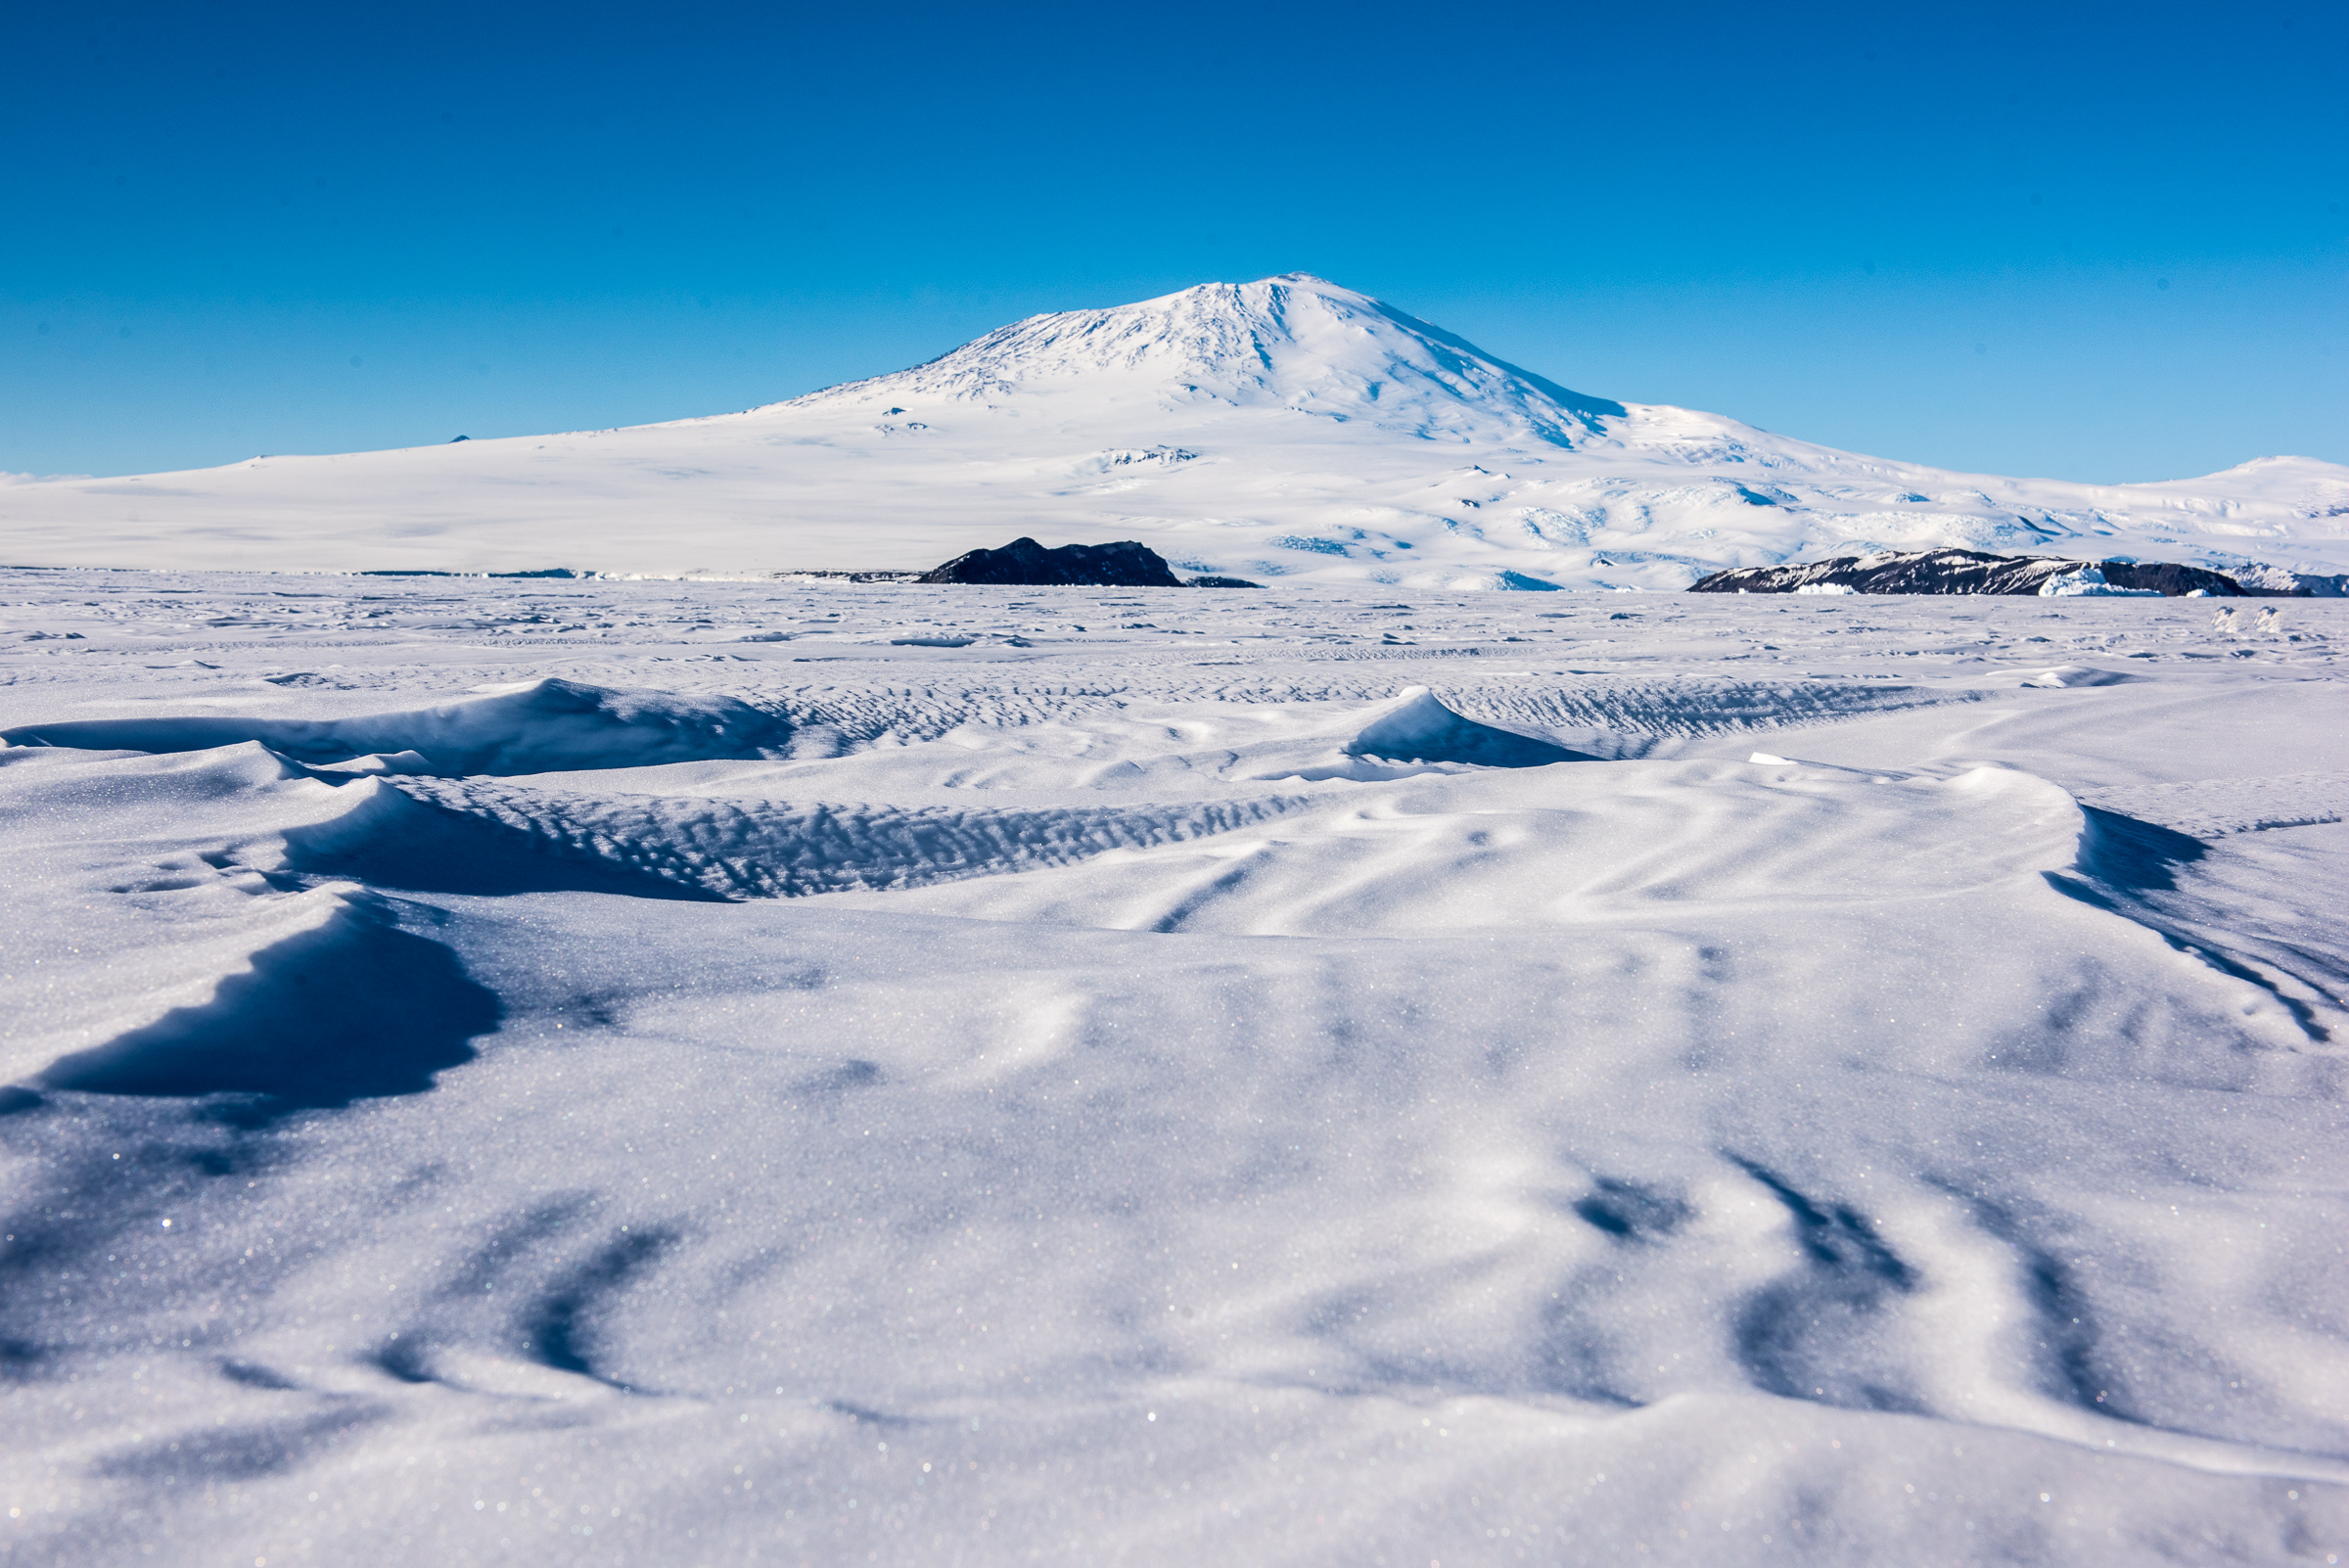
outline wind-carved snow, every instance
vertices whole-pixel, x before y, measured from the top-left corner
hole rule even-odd
[[[943,1541],[969,1562],[1798,1561],[2318,1561],[2349,1538],[2349,1320],[2338,1304],[2341,1045],[2349,1023],[2337,602],[1545,595],[424,580],[0,572],[0,833],[13,899],[0,1019],[0,1358],[11,1393],[0,1448],[14,1558],[502,1562],[537,1539],[631,1561],[865,1560]]]
[[[2121,554],[2245,572],[2275,586],[2349,571],[2349,469],[2309,458],[2264,457],[2205,479],[2107,485],[1958,474],[1810,444],[1717,414],[1574,392],[1371,297],[1301,273],[1245,283],[1205,285],[1132,304],[1040,315],[1003,327],[924,365],[733,414],[649,426],[326,457],[270,457],[199,473],[30,482],[0,486],[0,518],[14,560],[33,564],[525,572],[563,568],[656,576],[766,577],[790,570],[926,570],[968,550],[1032,535],[1049,545],[1137,538],[1194,573],[1412,587],[1679,589],[1718,569],[1884,548],[1959,547],[2101,559]]]
[[[2234,834],[2339,822],[2349,818],[2349,772],[2297,772],[2247,779],[2210,779],[2100,789],[2083,797],[2098,807],[2162,826],[2200,840],[2211,840]]]
[[[1550,742],[1475,721],[1450,709],[1423,687],[1409,689],[1359,727],[1343,749],[1348,756],[1515,768],[1580,760],[1576,754]]]
[[[830,892],[885,890],[1065,864],[1106,853],[1208,837],[1278,816],[1301,803],[1275,797],[1174,807],[1057,807],[1030,811],[857,804],[685,800],[664,796],[585,796],[475,781],[459,785],[403,780],[367,786],[399,794],[521,852],[656,879],[726,899],[799,897]],[[446,888],[445,858],[463,839],[393,816],[347,827],[341,823],[294,835],[297,859],[307,870],[361,868],[390,886]],[[433,846],[419,858],[418,841]]]

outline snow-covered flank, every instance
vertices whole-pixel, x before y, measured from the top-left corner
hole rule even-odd
[[[1681,588],[1716,570],[1842,555],[1945,549],[2176,561],[2260,576],[2260,587],[2335,591],[2349,566],[2349,469],[2308,458],[2268,457],[2199,480],[2110,486],[1959,474],[1836,451],[1713,414],[1575,392],[1379,300],[1321,279],[1294,274],[1243,284],[1209,284],[1139,303],[1036,316],[997,330],[928,364],[736,414],[641,427],[325,457],[263,457],[205,472],[0,484],[0,531],[17,563],[324,570],[548,571],[762,577],[781,571],[922,571],[1028,533],[1050,545],[1139,539],[1189,574],[1425,588]]]

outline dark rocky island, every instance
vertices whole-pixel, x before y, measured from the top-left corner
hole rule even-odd
[[[1048,549],[1027,536],[1001,548],[972,550],[915,578],[919,582],[1033,586],[1179,587],[1184,586],[1226,587],[1258,586],[1241,578],[1200,577],[1185,583],[1156,552],[1134,540],[1096,545],[1074,544]]]
[[[1885,553],[1814,562],[1726,570],[1701,578],[1686,591],[1718,593],[1790,593],[1806,588],[1845,588],[1863,594],[1947,594],[2037,595],[2053,580],[2095,571],[2111,589],[2178,596],[2199,592],[2212,596],[2306,596],[2309,590],[2249,587],[2221,573],[2176,564],[2002,555],[1959,549]]]

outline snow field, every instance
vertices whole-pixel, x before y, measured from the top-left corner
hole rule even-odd
[[[15,1560],[797,1561],[2320,1562],[2349,1544],[2349,1356],[2341,1307],[2342,778],[2334,606],[2293,604],[2247,632],[2199,602],[1363,596],[440,581],[9,573],[0,816],[21,938],[8,948],[0,1329],[10,1367],[0,1537]]]

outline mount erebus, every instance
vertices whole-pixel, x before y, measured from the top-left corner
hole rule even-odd
[[[1001,328],[926,365],[736,414],[622,429],[336,456],[274,456],[176,475],[0,483],[0,533],[15,564],[302,570],[532,571],[562,566],[615,574],[744,576],[809,568],[918,568],[1024,533],[1047,543],[1136,538],[1189,572],[1386,582],[1416,587],[1682,587],[1710,572],[1815,555],[1937,547],[2181,560],[2284,585],[2282,574],[2349,571],[2349,468],[2304,457],[2265,457],[2203,479],[2108,486],[1958,474],[1789,440],[1720,415],[1577,394],[1364,295],[1299,273],[1247,284],[1209,284],[1124,307],[1041,315]]]

